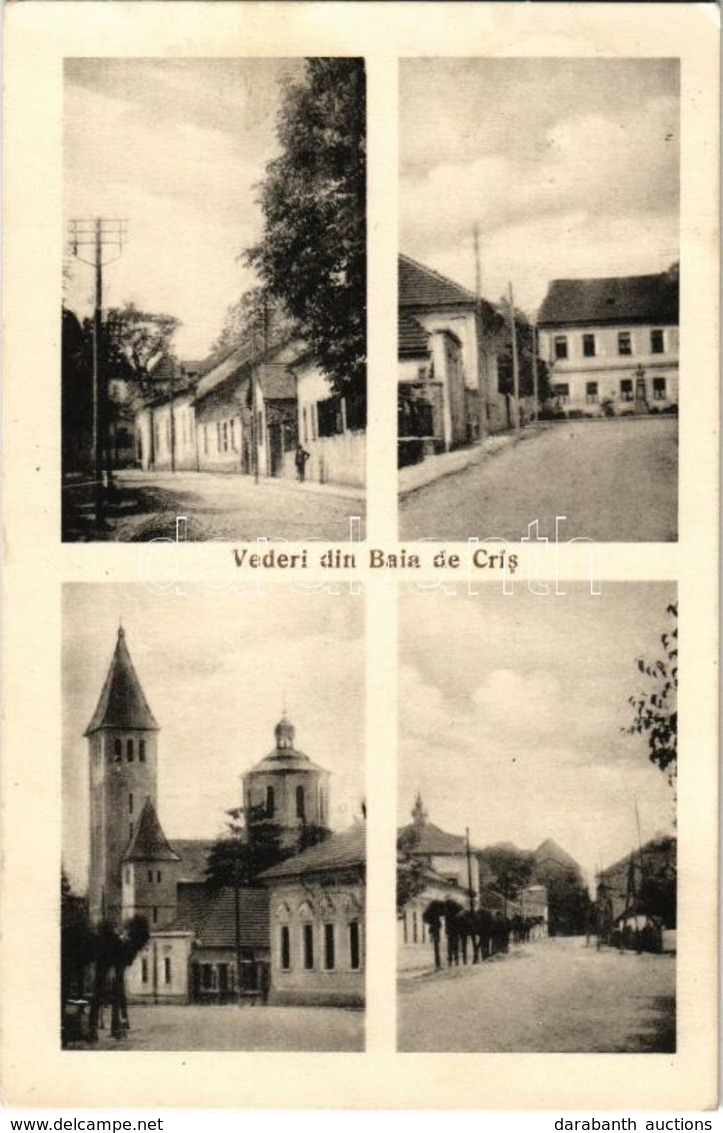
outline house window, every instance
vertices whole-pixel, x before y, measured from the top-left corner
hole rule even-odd
[[[149,975],[148,960],[145,956],[141,960],[141,979],[143,984],[148,984]]]
[[[152,919],[154,924],[156,924],[158,919],[158,911],[157,907],[153,907],[152,912]]]
[[[303,941],[303,966],[305,970],[311,970],[314,966],[314,957],[313,926],[310,922],[303,925],[302,939]]]
[[[282,970],[287,971],[291,969],[290,929],[288,925],[283,925],[280,930],[281,934],[280,961]]]
[[[134,807],[134,803],[133,794],[129,792],[128,799],[128,810],[129,814],[133,814]]]
[[[405,911],[402,916],[403,934],[403,943],[406,944],[408,943],[408,931],[407,912]]]
[[[595,344],[595,335],[590,333],[586,333],[582,335],[583,353],[584,357],[594,357],[596,353]]]
[[[562,335],[554,337],[553,343],[554,349],[554,356],[555,360],[563,360],[568,358],[568,348],[567,337]]]
[[[632,379],[621,379],[620,384],[620,395],[621,401],[633,401],[633,383]]]
[[[272,786],[268,786],[266,790],[266,813],[267,817],[271,817],[274,815],[275,807],[275,800],[274,789]]]
[[[114,743],[114,762],[120,763],[122,759],[122,743],[119,738],[115,738]]]
[[[567,404],[569,401],[569,383],[558,383],[553,386],[553,394],[561,404]]]
[[[652,382],[653,388],[653,400],[666,400],[666,379],[663,377],[654,377]]]
[[[333,970],[335,966],[335,950],[334,927],[333,923],[328,923],[324,925],[324,966],[325,970]]]
[[[303,438],[304,442],[308,442],[308,430],[307,409],[305,406],[302,411],[303,433]]]
[[[156,883],[160,883],[162,879],[162,876],[161,871],[156,871]]]
[[[341,407],[341,399],[334,396],[317,402],[316,407],[318,422],[318,431],[319,437],[332,436],[342,432]]]
[[[586,403],[591,404],[596,404],[598,400],[598,382],[586,382]]]
[[[129,839],[132,838],[133,832],[133,821],[129,822]]]
[[[203,430],[203,448],[204,454],[208,454],[208,428],[204,423]]]
[[[167,985],[171,984],[172,980],[172,972],[171,957],[164,957],[164,983]]]
[[[209,991],[214,989],[214,979],[215,971],[213,965],[209,964],[201,964],[202,982],[201,980],[203,989]]]
[[[234,451],[238,450],[237,449],[236,437],[235,430],[235,419],[231,419],[229,423],[230,433],[231,446]]]
[[[216,451],[220,453],[222,445],[221,438],[221,422],[217,420],[216,425]]]
[[[142,739],[139,742],[139,761],[144,764],[146,760],[146,741]]]
[[[147,874],[148,882],[151,883],[153,882],[153,871],[148,869]]]
[[[632,354],[632,349],[631,336],[630,332],[618,332],[618,354],[628,356]]]
[[[304,789],[301,785],[296,788],[296,811],[297,817],[303,820],[305,817],[305,804]]]
[[[417,915],[416,910],[412,910],[412,942],[417,944],[418,940]]]
[[[348,924],[349,947],[349,965],[351,970],[359,970],[360,966],[360,927],[358,921],[353,921]]]
[[[650,336],[651,346],[651,353],[656,354],[664,353],[664,331],[661,329],[653,329]]]
[[[126,756],[127,762],[132,762],[134,758],[134,748],[132,739],[128,739],[126,745]]]
[[[228,424],[225,420],[222,425],[222,437],[223,451],[226,452],[228,451]]]

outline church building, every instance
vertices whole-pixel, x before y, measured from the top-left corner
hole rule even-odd
[[[136,914],[146,918],[152,937],[127,973],[127,993],[131,1000],[151,1002],[228,1002],[243,997],[284,1002],[359,1002],[363,997],[363,837],[353,837],[353,861],[339,861],[335,835],[322,845],[330,848],[316,860],[323,846],[312,846],[329,822],[329,773],[296,747],[294,727],[284,712],[274,730],[275,746],[242,776],[243,811],[255,823],[272,823],[285,850],[311,845],[311,873],[304,853],[292,853],[277,877],[264,877],[259,888],[211,890],[206,883],[206,863],[214,841],[166,839],[158,813],[158,724],[149,706],[128,652],[125,630],[119,628],[115,650],[96,709],[84,734],[88,740],[90,803],[89,912],[93,925],[105,919],[120,927]],[[338,960],[330,967],[326,927],[327,952],[319,987],[310,978],[317,964],[304,960],[302,987],[275,988],[271,981],[272,939],[270,906],[273,900],[279,918],[276,891],[282,876],[285,900],[300,885],[298,905],[304,918],[311,876],[336,891],[335,907],[339,920]],[[291,971],[275,945],[277,983],[289,984]],[[288,916],[293,920],[300,911],[288,905]]]

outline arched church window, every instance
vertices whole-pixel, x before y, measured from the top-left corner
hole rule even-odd
[[[133,814],[134,807],[134,803],[133,794],[129,792],[128,801],[128,810],[129,814]]]
[[[305,818],[305,800],[304,789],[301,785],[296,788],[296,809],[297,817],[303,819]]]
[[[275,807],[275,799],[274,788],[271,786],[267,786],[266,793],[266,811],[267,817],[271,817],[274,815]]]
[[[133,739],[129,738],[126,743],[126,756],[127,762],[132,762],[134,758],[134,750]]]
[[[139,761],[143,764],[146,760],[146,742],[143,738],[139,742]]]
[[[114,761],[117,763],[121,761],[122,755],[122,744],[120,738],[114,738]]]

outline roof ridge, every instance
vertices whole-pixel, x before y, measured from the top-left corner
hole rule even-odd
[[[438,271],[416,260],[412,257],[404,253],[398,253],[400,259],[404,260],[418,269],[443,283],[453,286],[466,294],[474,303],[478,300],[475,294],[463,285]]]

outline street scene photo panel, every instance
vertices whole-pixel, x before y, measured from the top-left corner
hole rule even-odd
[[[366,98],[363,58],[158,58],[68,58],[64,64],[63,173],[64,243],[62,321],[62,516],[64,541],[139,541],[173,535],[175,514],[186,515],[188,540],[319,537],[347,541],[351,514],[363,522],[365,502],[366,424]]]
[[[400,63],[399,175],[398,446],[401,538],[466,539],[470,534],[519,541],[537,520],[542,534],[554,538],[556,515],[565,515],[570,535],[605,542],[664,542],[678,539],[678,389],[680,73],[677,58],[404,58]]]
[[[404,593],[401,602],[398,830],[397,850],[398,1046],[403,1051],[490,1052],[644,1053],[676,1051],[676,939],[677,597],[672,583],[603,583],[600,596],[580,583],[565,583],[564,595],[504,594],[490,583],[468,598]]]

